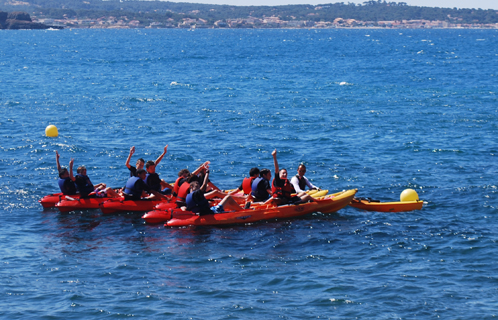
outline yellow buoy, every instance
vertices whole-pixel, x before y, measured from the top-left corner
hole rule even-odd
[[[400,201],[418,201],[419,199],[418,195],[416,191],[412,189],[405,189],[400,195]]]
[[[57,137],[58,135],[58,131],[57,127],[53,125],[50,125],[46,127],[45,132],[46,136],[51,137]]]

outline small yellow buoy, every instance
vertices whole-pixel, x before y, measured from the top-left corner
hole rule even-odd
[[[51,137],[57,137],[58,135],[58,131],[57,127],[53,125],[50,125],[46,127],[45,132],[46,136]]]
[[[400,200],[401,202],[406,201],[418,201],[419,199],[418,195],[416,191],[412,189],[405,189],[400,195]]]

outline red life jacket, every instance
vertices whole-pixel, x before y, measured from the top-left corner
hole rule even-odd
[[[243,183],[242,181],[242,186],[244,194],[250,194],[252,190],[252,184],[254,180],[254,178],[250,177],[248,178],[244,178]]]
[[[175,182],[173,192],[175,193],[173,194],[178,194],[180,187],[179,183],[180,181],[183,177],[179,177]]]
[[[190,187],[190,185],[188,182],[184,182],[180,187],[177,195],[177,199],[181,201],[186,201],[186,196],[188,195]]]
[[[276,183],[276,179],[274,179],[272,185],[272,194],[274,198],[292,198],[291,194],[296,192],[293,186],[288,179],[282,180],[280,181],[284,181],[284,185],[282,187],[276,186],[275,181]]]

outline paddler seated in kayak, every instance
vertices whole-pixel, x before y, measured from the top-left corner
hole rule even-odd
[[[304,192],[299,193],[296,195],[292,195],[295,191],[293,186],[287,178],[287,169],[279,169],[277,158],[277,150],[275,149],[272,154],[274,160],[275,172],[275,177],[273,181],[272,188],[272,193],[273,199],[267,201],[277,205],[292,204],[297,204],[307,202],[313,202],[314,200],[312,197]]]
[[[178,207],[186,206],[186,197],[190,191],[190,183],[196,181],[204,181],[205,174],[203,174],[209,167],[210,162],[206,160],[206,162],[200,165],[195,171],[191,173],[188,169],[182,169],[178,174],[178,178],[175,183],[173,191],[173,195],[177,197],[177,202]],[[208,187],[211,183],[208,178]]]
[[[254,202],[264,202],[270,199],[272,193],[270,184],[271,176],[271,171],[265,168],[260,171],[260,177],[255,179],[252,183],[251,188],[252,190],[251,195]]]
[[[160,193],[150,188],[144,181],[146,178],[147,173],[145,169],[140,169],[136,171],[138,176],[129,178],[123,191],[123,193],[125,200],[131,200],[152,199],[157,198],[157,199],[165,197]],[[146,192],[152,193],[152,195],[147,194]]]
[[[294,188],[297,194],[298,193],[305,192],[305,189],[307,185],[310,190],[319,190],[321,189],[317,187],[312,184],[304,175],[306,172],[306,167],[304,164],[300,164],[297,170],[298,174],[292,177],[290,181]]]
[[[148,186],[153,190],[157,191],[163,194],[171,194],[173,189],[174,188],[159,177],[155,170],[157,166],[163,158],[167,151],[168,145],[166,145],[162,154],[154,161],[150,160],[146,163],[145,167],[147,172],[145,181]]]
[[[236,189],[227,194],[232,196],[237,193],[241,191],[243,191],[244,196],[245,195],[250,195],[252,191],[252,185],[253,181],[259,177],[260,173],[260,172],[259,168],[255,167],[250,169],[249,173],[249,177],[244,178],[240,186]]]
[[[187,180],[190,175],[190,171],[187,169],[181,169],[178,173],[178,177],[174,184],[173,192],[173,196],[177,196],[179,192],[180,188],[183,184],[183,183],[187,181]],[[185,198],[185,197],[188,192],[182,197]]]
[[[203,191],[207,188],[209,174],[209,170],[206,170],[202,187],[198,181],[194,181],[190,183],[190,192],[186,198],[186,207],[182,207],[182,210],[187,210],[197,214],[201,216],[211,214],[221,213],[229,211],[239,211],[243,210],[232,197],[228,195],[224,197],[218,205],[211,207],[208,200],[216,196],[220,191],[216,190],[206,193]]]
[[[127,159],[125,164],[128,169],[129,169],[130,173],[130,177],[137,176],[137,170],[142,169],[143,169],[145,164],[145,160],[143,158],[139,158],[136,163],[136,166],[132,166],[130,165],[130,161],[132,156],[135,152],[135,146],[133,146],[130,148],[130,152]]]
[[[69,169],[71,173],[68,172],[67,168],[61,167],[60,164],[59,160],[60,156],[57,151],[55,151],[56,155],[56,159],[57,169],[59,173],[59,175],[58,184],[61,191],[64,195],[74,195],[77,193],[77,189],[75,184],[74,183],[72,179],[71,181],[70,175],[72,175],[74,160],[75,159],[71,159],[69,163]]]
[[[80,194],[80,198],[103,197],[120,197],[111,187],[106,187],[106,183],[101,183],[93,185],[91,181],[87,175],[87,170],[85,166],[81,166],[77,168],[77,175],[73,177],[72,170],[70,172],[70,178],[75,184]]]

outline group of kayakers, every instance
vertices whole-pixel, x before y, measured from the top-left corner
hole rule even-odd
[[[126,200],[135,200],[159,198],[166,198],[170,200],[174,196],[178,206],[185,210],[191,211],[200,215],[243,210],[249,208],[251,202],[262,202],[274,205],[295,204],[316,201],[305,192],[305,188],[318,189],[305,177],[306,167],[302,163],[298,168],[298,173],[289,180],[287,170],[279,168],[276,148],[272,153],[275,170],[275,176],[271,184],[271,171],[267,169],[252,168],[249,173],[250,176],[244,179],[238,189],[233,190],[227,194],[214,185],[209,179],[209,161],[204,163],[191,173],[188,169],[181,169],[173,186],[161,179],[155,169],[167,152],[168,145],[166,145],[163,152],[155,161],[151,160],[146,162],[143,158],[138,159],[135,166],[130,165],[131,158],[135,152],[135,147],[130,147],[130,152],[125,164],[130,171],[130,176],[125,186],[117,191],[108,187],[103,183],[93,185],[88,177],[85,166],[77,167],[77,174],[73,175],[74,158],[69,161],[69,170],[61,167],[59,161],[60,156],[56,150],[56,160],[59,173],[59,186],[62,193],[68,196],[79,194],[80,198],[99,197],[122,197]],[[213,198],[221,198],[217,205],[211,207],[208,201]]]

